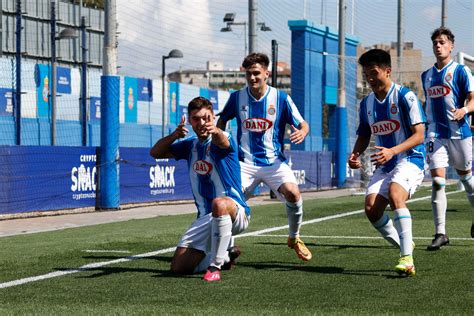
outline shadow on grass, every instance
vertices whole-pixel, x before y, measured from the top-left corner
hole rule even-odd
[[[431,214],[432,210],[433,209],[426,209],[422,208],[424,209],[412,208],[414,209],[410,209],[411,211],[416,212],[430,212]],[[451,213],[455,213],[459,211],[456,209],[447,209],[446,212]]]
[[[333,244],[313,243],[309,243],[305,242],[306,246],[307,246],[311,249],[314,248],[316,249],[322,247],[328,248],[347,249],[353,248],[358,249],[395,249],[395,247],[388,245],[379,245],[381,246],[376,245],[350,244]],[[254,244],[262,245],[279,246],[285,246],[287,247],[286,243],[266,242],[259,242]]]
[[[240,263],[236,264],[240,267],[244,267],[251,268],[258,270],[265,270],[288,271],[299,271],[316,273],[329,274],[339,274],[344,272],[344,269],[339,267],[324,267],[310,266],[298,264],[292,264],[284,262],[258,262],[256,263]]]
[[[188,275],[178,274],[174,273],[167,269],[134,268],[114,267],[98,267],[96,268],[90,268],[78,269],[86,273],[88,272],[93,274],[82,276],[77,276],[77,278],[84,279],[90,279],[104,277],[117,274],[124,273],[149,273],[154,274],[150,277],[182,278],[199,278],[202,276],[200,274]],[[56,271],[67,271],[72,269],[64,268],[57,268]]]

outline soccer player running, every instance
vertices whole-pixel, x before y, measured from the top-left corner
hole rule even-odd
[[[348,162],[349,166],[355,170],[362,166],[359,156],[367,149],[372,134],[374,135],[376,145],[370,157],[376,168],[369,182],[365,199],[365,212],[370,222],[382,235],[387,240],[400,248],[400,257],[395,269],[400,275],[409,276],[415,276],[415,268],[413,258],[412,220],[406,202],[422,182],[424,175],[425,151],[424,147],[425,117],[421,104],[415,94],[407,88],[392,82],[391,77],[391,57],[386,51],[378,49],[372,49],[361,55],[358,62],[363,67],[363,74],[373,91],[360,102],[358,136]],[[394,212],[394,222],[384,211],[388,203]]]
[[[179,242],[171,263],[171,272],[186,274],[207,270],[203,277],[204,281],[219,281],[221,277],[221,269],[227,268],[240,253],[239,249],[228,248],[232,236],[240,233],[247,228],[250,218],[250,210],[245,201],[241,190],[240,169],[237,153],[237,145],[231,136],[215,126],[212,103],[204,97],[196,97],[188,105],[189,122],[196,135],[177,142],[188,134],[184,116],[174,132],[156,142],[149,153],[155,158],[171,158],[187,160],[191,185],[198,213],[197,218],[186,231]]]
[[[465,189],[470,205],[474,210],[474,180],[472,176],[472,134],[470,128],[468,113],[474,112],[474,81],[471,72],[467,66],[460,65],[453,60],[451,54],[454,47],[454,35],[448,28],[440,27],[433,32],[431,38],[436,61],[435,65],[423,73],[421,77],[426,101],[426,111],[428,124],[426,144],[429,166],[432,178],[432,208],[435,230],[435,234],[431,244],[426,249],[431,250],[438,250],[443,246],[449,244],[449,239],[446,233],[446,217],[447,201],[445,189],[446,177],[446,167],[452,165],[456,170]],[[471,227],[471,237],[474,238],[474,218]]]
[[[227,122],[236,118],[238,127],[237,138],[239,146],[239,157],[241,168],[243,188],[246,198],[251,197],[255,188],[262,182],[266,184],[273,190],[280,200],[285,201],[289,227],[288,246],[294,249],[298,257],[305,261],[309,261],[313,256],[300,237],[300,230],[303,214],[303,203],[296,179],[282,152],[283,147],[286,124],[291,125],[292,132],[290,138],[291,143],[300,144],[304,140],[309,131],[309,126],[303,119],[292,100],[287,94],[266,84],[269,77],[269,58],[263,53],[252,53],[245,58],[242,65],[246,72],[247,87],[231,94],[229,99],[220,115],[217,125],[220,129],[225,129]]]

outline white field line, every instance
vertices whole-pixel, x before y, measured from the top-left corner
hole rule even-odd
[[[83,250],[83,252],[92,253],[131,253],[131,251],[125,250],[94,250],[90,249],[92,250]]]
[[[98,262],[84,265],[76,269],[71,269],[63,271],[58,271],[36,276],[19,279],[2,283],[0,283],[0,289],[7,288],[24,284],[71,274],[83,272],[93,269],[113,264],[127,262],[139,259],[167,253],[174,252],[177,247],[168,248],[146,253],[126,257],[109,261]],[[359,210],[323,217],[303,222],[302,225],[305,225],[330,220],[349,216],[359,214],[364,212],[364,210]],[[263,234],[288,228],[288,224],[283,226],[275,227],[252,232],[240,234],[234,237],[238,238],[250,236],[258,236]],[[408,203],[424,200],[431,198],[430,196],[409,200]],[[452,192],[448,192],[447,195],[458,192],[456,191]]]

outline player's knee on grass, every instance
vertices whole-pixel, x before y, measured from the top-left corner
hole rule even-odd
[[[170,266],[170,271],[177,274],[193,274],[196,267],[202,261],[205,256],[205,253],[201,251],[195,249],[182,247],[178,247],[175,252]]]

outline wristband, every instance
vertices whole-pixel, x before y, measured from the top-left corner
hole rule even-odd
[[[465,107],[461,108],[465,111],[465,114],[468,114],[468,110],[467,107]]]

